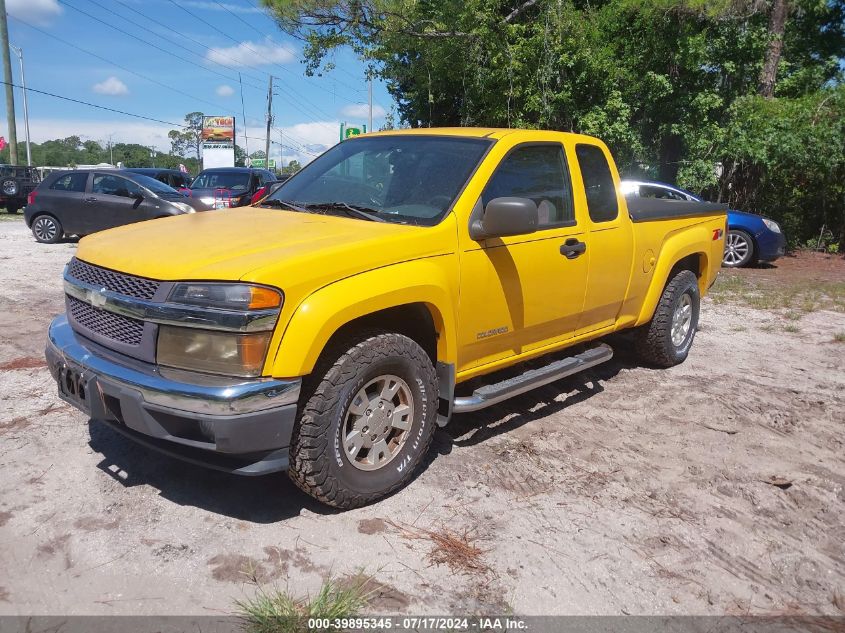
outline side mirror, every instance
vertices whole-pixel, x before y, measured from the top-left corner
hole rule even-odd
[[[500,197],[492,200],[488,203],[480,217],[475,218],[471,221],[469,230],[471,239],[478,240],[499,237],[528,234],[535,232],[539,222],[537,205],[531,199],[515,197]]]

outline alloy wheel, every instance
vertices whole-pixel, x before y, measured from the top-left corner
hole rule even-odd
[[[401,450],[407,440],[414,417],[414,403],[411,389],[403,379],[394,375],[382,375],[371,380],[360,389],[354,396],[346,414],[342,431],[344,452],[351,464],[356,468],[367,471],[378,470],[390,462]]]
[[[52,218],[45,216],[37,218],[33,226],[33,231],[39,240],[47,242],[55,239],[57,234],[58,228],[55,222]]]

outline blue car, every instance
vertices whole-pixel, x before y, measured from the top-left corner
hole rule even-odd
[[[733,210],[728,211],[728,231],[722,265],[731,268],[742,267],[761,262],[771,262],[784,255],[786,242],[780,227],[775,221],[755,214]],[[673,186],[657,182],[625,180],[621,184],[625,196],[671,199],[686,201],[702,201],[698,197],[691,193]]]

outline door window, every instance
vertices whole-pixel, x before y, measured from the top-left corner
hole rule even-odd
[[[92,192],[100,194],[132,198],[138,195],[144,195],[141,187],[135,183],[123,177],[113,175],[97,174],[93,180]]]
[[[575,149],[583,180],[589,214],[592,221],[597,223],[610,221],[616,219],[618,215],[617,193],[606,157],[599,146],[585,144],[578,144]]]
[[[570,180],[562,146],[555,144],[520,146],[505,157],[488,183],[482,195],[482,202],[485,207],[490,200],[501,197],[514,197],[529,198],[538,206],[539,228],[575,224]]]
[[[667,199],[674,200],[686,201],[687,197],[678,192],[662,187],[647,185],[640,185],[640,197],[647,198]]]
[[[50,189],[55,190],[71,192],[84,192],[88,177],[88,173],[73,173],[59,177],[50,187]]]

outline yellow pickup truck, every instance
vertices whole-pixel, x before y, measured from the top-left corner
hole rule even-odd
[[[246,476],[287,470],[295,483],[313,497],[339,508],[353,508],[380,499],[407,483],[422,464],[436,427],[447,424],[453,414],[472,412],[611,359],[613,350],[599,338],[632,328],[634,344],[645,361],[664,368],[682,362],[690,350],[699,320],[700,299],[717,277],[724,247],[726,209],[717,205],[647,199],[625,202],[611,154],[598,138],[560,132],[462,128],[411,130],[371,134],[346,140],[331,148],[256,206],[168,218],[121,227],[84,238],[64,274],[67,311],[50,325],[46,357],[63,399],[137,441],[180,458]]]

